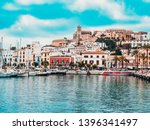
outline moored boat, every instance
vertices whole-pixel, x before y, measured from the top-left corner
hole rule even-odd
[[[68,72],[65,70],[53,69],[50,70],[50,74],[54,75],[52,74],[60,75],[64,75]]]
[[[36,72],[36,76],[48,76],[50,74],[48,72],[44,72],[38,71],[40,72]]]
[[[131,75],[131,72],[127,71],[103,71],[102,70],[101,75],[112,76],[127,76]]]
[[[27,72],[24,70],[17,70],[17,77],[28,77],[28,72]]]
[[[68,70],[66,73],[66,74],[71,75],[76,75],[78,73],[74,70]]]
[[[34,71],[29,71],[29,76],[36,76],[36,72]]]

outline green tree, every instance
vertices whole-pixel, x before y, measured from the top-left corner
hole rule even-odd
[[[44,68],[47,68],[49,66],[49,62],[48,61],[44,61],[40,64],[44,66]]]
[[[82,62],[80,62],[79,61],[78,66],[81,70],[82,67],[85,67],[85,64],[83,60]]]
[[[116,49],[117,45],[116,44],[117,40],[116,39],[102,38],[98,38],[96,41],[96,42],[105,43],[107,47],[107,50],[114,51]]]
[[[116,68],[118,68],[118,67],[117,64],[118,66],[118,61],[120,61],[119,57],[117,56],[116,55],[113,59],[113,60],[115,63]]]
[[[72,70],[76,65],[75,66],[74,62],[70,62],[69,66],[70,66]]]
[[[134,62],[136,67],[137,67],[138,70],[139,62],[139,51],[138,50],[134,50],[132,53],[132,56],[136,57],[135,58],[135,62]]]
[[[36,62],[34,62],[33,61],[32,66],[37,67],[39,64]]]
[[[145,53],[142,53],[140,56],[141,60],[142,58],[142,64],[144,68],[145,60],[147,59],[147,55],[146,57]]]
[[[143,49],[146,50],[146,58],[147,62],[146,60],[147,64],[146,62],[147,66],[148,69],[149,64],[149,53],[150,45],[145,45],[144,44]]]
[[[97,69],[99,67],[95,64],[91,67],[93,67],[93,69]]]
[[[128,61],[127,60],[125,56],[121,56],[120,58],[119,56],[120,63],[121,61],[122,68],[124,68],[124,62]]]

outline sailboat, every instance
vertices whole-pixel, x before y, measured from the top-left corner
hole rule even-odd
[[[3,51],[2,45],[3,41],[3,37],[1,37],[0,46],[0,78],[13,77],[17,76],[16,72],[12,70],[3,69],[4,62],[3,59],[2,51]]]

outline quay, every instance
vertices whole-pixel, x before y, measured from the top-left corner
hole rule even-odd
[[[142,79],[149,81],[150,81],[150,72],[142,72],[139,71],[132,73],[132,76]]]

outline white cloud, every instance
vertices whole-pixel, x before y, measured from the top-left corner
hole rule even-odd
[[[55,1],[53,0],[15,0],[16,2],[17,3],[22,5],[26,5],[39,4],[44,4],[49,3]]]
[[[111,17],[112,19],[121,20],[131,19],[130,17],[125,14],[125,7],[123,3],[120,3],[113,0],[81,0],[83,1],[79,0],[75,0],[77,1],[72,1],[71,5],[69,2],[68,6],[71,10],[78,11],[84,11],[90,9],[98,10],[98,11]]]
[[[3,7],[3,9],[8,10],[19,10],[20,9],[16,4],[10,3],[6,3]]]
[[[124,29],[136,31],[145,31],[150,32],[149,26],[150,26],[149,22],[150,24],[150,17],[148,16],[144,16],[143,18],[142,16],[139,22],[135,24],[136,23],[132,24],[114,24],[106,26],[92,27],[86,27],[89,29],[95,31],[93,30],[98,30],[113,29]]]
[[[4,36],[6,40],[6,45],[4,46],[10,45],[8,44],[16,42],[15,39],[19,39],[21,37],[23,40],[24,38],[24,43],[31,43],[31,41],[42,41],[46,43],[44,44],[50,44],[50,42],[54,39],[59,38],[63,38],[68,35],[64,34],[67,33],[69,33],[69,25],[70,27],[73,23],[73,20],[67,19],[59,19],[49,20],[39,19],[30,15],[22,15],[14,25],[13,25],[9,28],[4,29],[0,30],[0,36]],[[61,27],[65,27],[66,30],[60,30]]]
[[[57,2],[57,3],[61,3],[65,4],[67,8],[68,8],[72,11],[76,11],[80,12],[90,9],[96,10],[103,14],[108,16],[113,19],[118,20],[126,20],[133,19],[127,15],[126,15],[125,11],[125,7],[123,2],[117,2],[114,0],[58,0],[60,1],[56,0],[15,0],[15,4],[18,5],[23,6],[27,6],[35,4],[49,4]]]
[[[150,0],[142,0],[145,2],[150,2]]]
[[[22,15],[16,23],[9,28],[7,29],[3,29],[3,32],[6,32],[7,34],[11,33],[9,34],[16,34],[20,35],[18,34],[24,35],[29,37],[32,36],[30,37],[39,36],[48,36],[50,32],[51,29],[58,28],[64,26],[66,27],[67,26],[72,23],[72,20],[63,19],[59,19],[49,20],[39,19],[30,15]]]

